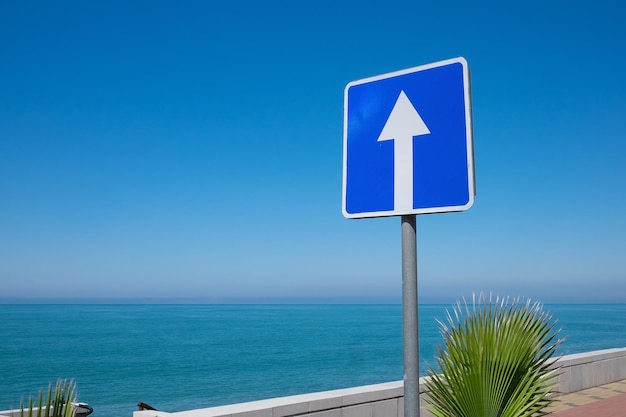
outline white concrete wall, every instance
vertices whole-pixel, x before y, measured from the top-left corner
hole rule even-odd
[[[403,381],[387,383],[286,397],[215,407],[171,413],[159,411],[135,411],[132,417],[305,417],[403,417]],[[563,394],[626,379],[626,348],[604,350],[564,356],[554,362],[560,373],[558,391]],[[424,378],[420,378],[420,392],[424,393]],[[433,417],[422,408],[421,417]]]
[[[626,379],[626,348],[619,349],[609,349],[564,356],[559,359],[556,364],[560,369],[561,373],[559,380],[558,391],[563,394],[577,391]]]

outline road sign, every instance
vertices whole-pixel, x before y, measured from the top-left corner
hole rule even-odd
[[[463,211],[471,207],[474,200],[474,174],[469,69],[464,57],[448,60],[351,82],[345,87],[344,102],[343,192],[342,212],[346,218],[359,218]]]

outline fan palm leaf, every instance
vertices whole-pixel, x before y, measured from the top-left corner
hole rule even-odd
[[[439,321],[444,342],[439,348],[437,362],[440,373],[436,373],[432,368],[428,370],[429,379],[427,386],[429,393],[426,400],[429,411],[437,417],[528,417],[545,415],[545,411],[552,401],[550,396],[556,383],[558,375],[554,370],[552,358],[560,342],[552,316],[543,311],[540,303],[526,302],[481,296],[473,297],[471,305],[464,300],[458,303],[452,313],[448,312],[446,321]]]

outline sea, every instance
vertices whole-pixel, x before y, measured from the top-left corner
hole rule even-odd
[[[22,397],[34,395],[58,379],[73,379],[77,386],[78,400],[93,406],[93,417],[131,417],[140,400],[160,410],[172,412],[291,395],[401,380],[403,376],[402,351],[402,307],[398,304],[214,304],[181,305],[123,304],[0,304],[0,410],[18,408]],[[626,304],[555,304],[542,307],[552,315],[563,341],[557,353],[567,354],[626,346]],[[423,304],[419,306],[420,374],[436,364],[437,348],[442,341],[438,322],[453,305]]]

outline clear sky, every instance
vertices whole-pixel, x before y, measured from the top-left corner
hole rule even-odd
[[[471,71],[477,193],[474,206],[467,212],[418,216],[419,295],[426,300],[453,300],[479,290],[537,298],[541,301],[626,301],[626,5],[620,1],[545,2],[285,1],[212,1],[0,2],[0,297],[198,297],[213,300],[240,297],[352,297],[401,300],[400,218],[348,220],[341,214],[343,91],[349,81],[459,56],[467,58]]]

